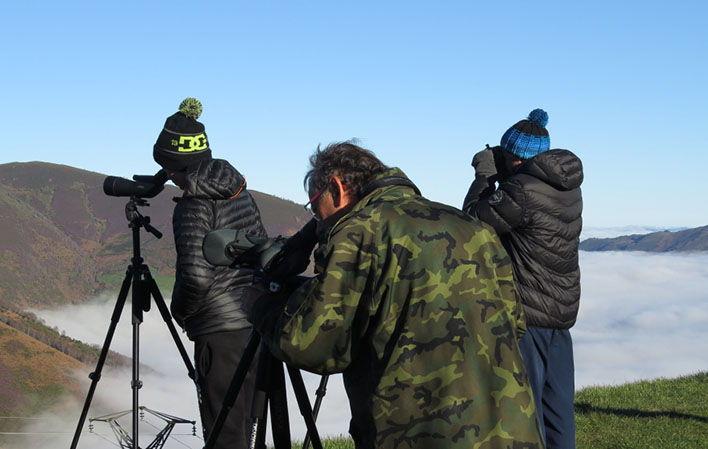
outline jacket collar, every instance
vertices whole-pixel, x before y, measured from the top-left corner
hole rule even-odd
[[[320,236],[325,236],[328,241],[333,232],[341,224],[370,204],[396,188],[401,190],[401,196],[420,196],[421,192],[417,187],[405,174],[401,169],[395,167],[387,170],[377,175],[368,183],[363,188],[358,201],[325,220],[323,220],[320,231]]]

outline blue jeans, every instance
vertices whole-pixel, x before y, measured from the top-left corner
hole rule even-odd
[[[534,394],[541,430],[547,449],[575,449],[574,394],[574,367],[572,341],[569,330],[562,330],[534,327],[529,327],[527,332],[520,341],[520,347],[531,386]]]

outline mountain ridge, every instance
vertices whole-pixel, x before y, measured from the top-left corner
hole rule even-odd
[[[0,248],[3,269],[0,273],[0,304],[39,307],[53,306],[85,300],[109,286],[102,279],[124,273],[132,254],[132,237],[124,211],[127,198],[106,197],[101,188],[106,175],[61,164],[34,161],[0,164]],[[149,200],[150,207],[140,208],[143,214],[151,217],[151,223],[165,235],[159,240],[146,233],[141,234],[143,255],[154,276],[173,276],[175,255],[171,219],[174,206],[172,198],[181,195],[181,189],[167,184],[162,194]],[[289,235],[296,231],[310,219],[309,214],[296,203],[257,191],[250,191],[259,207],[264,225],[269,235]]]
[[[708,251],[708,226],[699,227],[675,231],[662,231],[645,234],[634,234],[611,238],[591,238],[580,242],[580,249],[586,251],[635,251],[658,252],[679,252]]]

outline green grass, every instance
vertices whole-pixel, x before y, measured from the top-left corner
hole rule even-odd
[[[679,449],[708,448],[708,372],[698,374],[672,379],[661,379],[640,382],[612,387],[591,387],[579,391],[576,396],[577,448],[617,449],[644,448]]]
[[[342,436],[342,437],[333,438],[327,439],[322,441],[324,449],[354,449],[354,443],[350,438]],[[292,445],[292,449],[301,449],[302,447],[301,442],[297,442]],[[310,444],[309,449],[313,448],[312,444]]]
[[[577,449],[699,449],[708,448],[708,371],[698,374],[672,379],[660,379],[608,387],[590,387],[579,391],[576,396]],[[355,449],[351,439],[343,437],[322,441],[325,449]],[[302,445],[294,444],[294,448],[300,449]]]

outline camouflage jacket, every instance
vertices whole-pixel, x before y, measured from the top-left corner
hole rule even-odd
[[[292,365],[318,374],[342,372],[352,412],[350,431],[357,448],[419,448],[540,449],[542,445],[538,431],[534,403],[517,344],[523,326],[523,312],[517,301],[509,258],[491,228],[453,208],[424,199],[400,170],[392,168],[378,179],[397,177],[404,182],[378,188],[364,197],[334,225],[315,253],[317,275],[292,293],[273,330],[265,338],[274,354]]]

